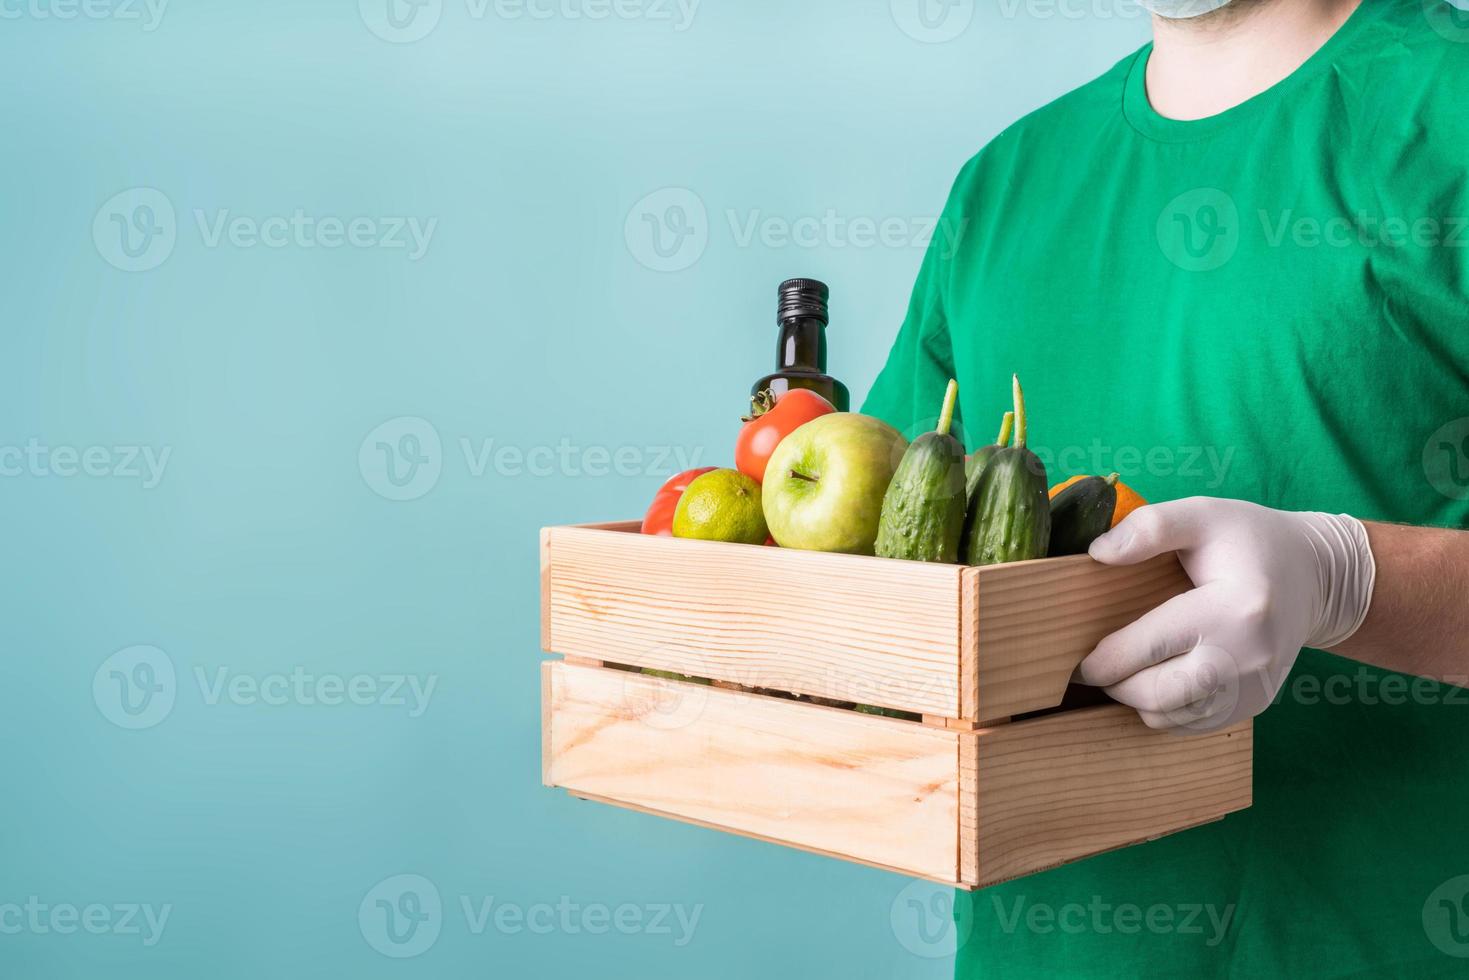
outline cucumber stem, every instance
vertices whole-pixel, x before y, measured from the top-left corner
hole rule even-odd
[[[940,434],[945,435],[949,434],[951,428],[958,390],[958,382],[954,379],[949,379],[944,401],[936,431]]]
[[[1107,476],[1104,481],[1107,485],[1115,487],[1119,480],[1121,474],[1114,472]]]
[[[995,444],[1000,447],[1005,447],[1009,443],[1011,436],[1015,417],[1013,411],[1008,411],[1003,414],[1001,427]]]
[[[1023,392],[1017,375],[1012,375],[1012,381],[1014,408],[1014,427],[1015,445],[1021,448],[1025,447],[1027,435],[1027,422]]]

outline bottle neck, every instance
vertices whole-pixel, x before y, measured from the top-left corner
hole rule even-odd
[[[777,362],[779,370],[792,370],[816,373],[826,373],[827,353],[825,326],[820,319],[813,317],[791,317],[781,322],[778,341]]]

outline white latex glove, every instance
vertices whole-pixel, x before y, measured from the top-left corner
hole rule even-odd
[[[1126,566],[1174,550],[1196,588],[1165,603],[1132,624],[1104,638],[1077,670],[1079,681],[1104,688],[1115,699],[1137,708],[1144,722],[1152,728],[1188,735],[1218,730],[1259,714],[1272,702],[1303,646],[1328,649],[1349,639],[1366,617],[1375,578],[1375,565],[1364,526],[1350,516],[1278,511],[1236,500],[1198,497],[1140,508],[1091,545],[1090,557],[1107,564]]]

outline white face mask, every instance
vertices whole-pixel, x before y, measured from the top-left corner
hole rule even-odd
[[[1166,19],[1179,20],[1191,19],[1211,13],[1228,5],[1234,0],[1137,0],[1138,4],[1145,9]]]

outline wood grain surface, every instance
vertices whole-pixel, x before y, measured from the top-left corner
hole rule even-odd
[[[996,719],[1059,706],[1073,671],[1102,638],[1193,586],[1172,553],[1132,566],[1105,566],[1084,555],[964,569],[963,573],[962,624],[962,717],[978,720]]]
[[[914,723],[607,669],[581,667],[553,661],[544,665],[550,690],[547,782],[569,790],[770,840],[822,851],[946,882],[958,881],[958,733]]]
[[[650,536],[593,526],[547,529],[543,551],[543,647],[549,651],[727,681],[748,687],[773,689],[948,717],[959,717],[960,567]]]

